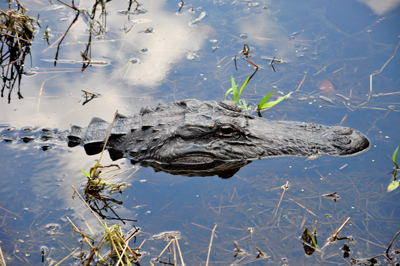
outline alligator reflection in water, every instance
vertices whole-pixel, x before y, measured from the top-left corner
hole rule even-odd
[[[228,178],[234,175],[239,169],[253,160],[267,157],[282,156],[296,156],[305,157],[325,154],[333,156],[351,156],[367,150],[370,145],[368,139],[356,130],[346,127],[330,127],[309,123],[271,121],[241,111],[233,102],[225,101],[218,103],[214,101],[201,101],[192,99],[163,104],[159,104],[156,108],[142,108],[139,114],[132,117],[128,117],[118,114],[115,120],[107,146],[110,156],[114,160],[124,157],[130,158],[133,163],[140,163],[146,166],[151,166],[157,171],[164,171],[168,173],[190,176],[206,176],[217,175],[224,178]],[[68,136],[70,148],[82,143],[88,155],[100,153],[108,134],[110,124],[99,118],[93,118],[88,127],[84,128],[73,126]]]

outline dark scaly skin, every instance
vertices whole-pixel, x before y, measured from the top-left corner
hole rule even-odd
[[[178,169],[187,169],[187,175],[203,175],[204,170],[216,168],[216,164],[223,169],[236,168],[231,165],[238,165],[242,166],[253,160],[267,157],[280,156],[295,156],[306,157],[326,154],[332,156],[350,156],[355,155],[368,149],[370,145],[368,139],[356,130],[346,127],[331,127],[310,123],[272,121],[243,112],[232,102],[226,101],[219,103],[212,101],[201,101],[192,99],[163,104],[159,104],[156,108],[142,108],[139,114],[132,117],[117,115],[107,147],[113,160],[123,157],[129,157],[133,163],[141,163],[152,166],[157,170],[174,172]],[[68,136],[71,142],[83,143],[88,154],[93,154],[99,151],[107,136],[109,128],[109,123],[99,118],[93,118],[87,129],[73,126]]]

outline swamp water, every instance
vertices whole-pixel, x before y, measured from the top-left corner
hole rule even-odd
[[[243,100],[255,104],[273,89],[273,99],[293,91],[291,98],[264,112],[263,116],[269,119],[310,122],[332,126],[339,125],[355,128],[367,136],[372,144],[368,151],[354,157],[342,158],[323,156],[314,160],[302,158],[274,158],[255,161],[244,167],[231,178],[174,176],[139,166],[112,179],[128,184],[121,192],[103,193],[116,201],[99,202],[100,212],[108,226],[120,223],[124,232],[128,232],[134,225],[142,229],[132,247],[138,247],[144,240],[140,265],[150,265],[169,242],[152,237],[165,231],[178,231],[180,248],[186,265],[206,265],[212,229],[216,226],[208,265],[348,265],[352,258],[370,258],[384,252],[400,226],[398,206],[400,191],[386,192],[394,166],[389,157],[400,143],[398,122],[400,105],[399,81],[399,9],[396,5],[386,6],[384,1],[370,1],[369,6],[359,1],[189,1],[181,8],[181,1],[142,2],[137,11],[135,2],[127,12],[129,1],[112,1],[106,4],[105,13],[101,13],[101,3],[96,8],[96,29],[89,30],[94,1],[74,1],[81,14],[77,18],[74,10],[56,1],[35,1],[20,1],[32,17],[40,16],[40,26],[31,47],[32,61],[27,59],[19,90],[24,99],[18,99],[16,86],[8,103],[8,88],[0,100],[0,119],[2,140],[0,144],[0,246],[7,265],[54,265],[77,248],[88,251],[88,246],[76,232],[72,238],[69,217],[80,230],[98,241],[105,231],[72,189],[72,184],[82,193],[87,179],[79,169],[89,170],[100,156],[87,156],[83,147],[68,148],[66,141],[41,137],[44,128],[58,133],[69,129],[72,124],[86,126],[94,115],[111,122],[115,109],[126,116],[138,113],[141,107],[190,98],[221,101],[229,88],[231,74],[240,85],[254,72],[254,66],[242,59],[244,43],[251,48],[247,59],[260,67],[242,94]],[[349,217],[350,221],[338,235],[342,237],[351,236],[355,241],[343,240],[337,241],[307,257],[300,238],[306,226],[312,231],[316,220],[319,248]],[[106,152],[102,165],[117,163],[124,170],[133,167],[127,158],[112,163]],[[85,96],[81,89],[101,95],[84,104]],[[82,71],[82,51],[94,62]],[[326,79],[333,85],[334,93],[320,90],[321,84],[327,84]],[[341,196],[337,202],[321,196],[334,192]],[[351,252],[346,259],[341,248],[348,242]],[[79,258],[70,258],[61,265],[80,264]],[[70,27],[61,44],[56,67],[54,61],[61,38]],[[34,140],[26,143],[19,138],[32,135]],[[275,73],[270,65],[273,57],[282,60],[274,63]],[[399,249],[399,239],[395,239],[392,250]],[[267,256],[257,258],[257,247]],[[379,265],[390,265],[380,256]],[[290,188],[283,193],[282,186],[288,182]],[[159,260],[169,261],[166,252]],[[104,204],[112,204],[112,210],[104,208]],[[44,40],[47,25],[49,41]],[[1,3],[2,10],[9,8],[6,3]],[[238,253],[234,243],[245,252]],[[323,100],[320,96],[329,98],[333,103]]]

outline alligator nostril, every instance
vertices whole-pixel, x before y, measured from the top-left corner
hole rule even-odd
[[[353,131],[351,128],[347,127],[336,127],[338,128],[334,128],[334,132],[339,135],[350,135],[354,132]]]

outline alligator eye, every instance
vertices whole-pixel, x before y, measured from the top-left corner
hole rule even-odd
[[[231,136],[237,133],[237,129],[229,126],[222,126],[224,127],[220,127],[219,134],[221,136]]]

